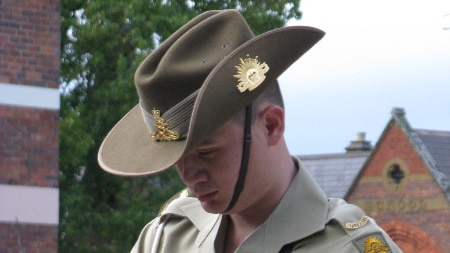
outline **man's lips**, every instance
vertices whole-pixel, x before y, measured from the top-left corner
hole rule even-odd
[[[212,200],[215,196],[217,192],[215,191],[211,191],[213,192],[204,192],[196,193],[196,195],[200,202],[207,202]]]

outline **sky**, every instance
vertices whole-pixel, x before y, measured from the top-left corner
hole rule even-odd
[[[303,13],[302,20],[290,22],[287,25],[302,25],[316,27],[325,31],[326,35],[322,40],[287,70],[279,79],[285,100],[286,112],[286,137],[288,146],[292,154],[315,154],[342,153],[359,132],[365,132],[367,140],[375,145],[390,119],[393,108],[404,108],[408,122],[414,128],[450,131],[450,1],[445,0],[302,0],[300,9]]]

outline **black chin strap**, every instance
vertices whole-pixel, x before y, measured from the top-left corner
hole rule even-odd
[[[249,159],[251,140],[252,104],[251,104],[246,107],[245,116],[244,134],[243,149],[240,169],[233,196],[227,208],[224,212],[226,212],[232,209],[236,203],[240,195],[243,190],[246,176]]]

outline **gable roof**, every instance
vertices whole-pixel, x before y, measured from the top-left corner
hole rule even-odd
[[[450,146],[444,147],[445,143],[449,143],[450,137],[450,132],[444,131],[418,130],[412,129],[405,116],[405,111],[401,108],[394,108],[392,112],[392,117],[391,122],[394,121],[399,125],[409,140],[424,163],[428,168],[447,197],[450,201],[450,170],[448,164],[450,153]],[[442,147],[442,151],[438,149]]]
[[[332,154],[302,155],[298,156],[304,166],[312,175],[328,197],[336,197],[345,199],[356,184],[363,171],[362,170],[371,159],[375,152],[366,149],[360,149],[361,151],[353,151],[352,147],[355,147],[356,142],[360,148],[366,147],[359,144],[360,140],[351,144],[347,149],[347,153]],[[411,128],[405,116],[405,111],[401,108],[394,108],[392,111],[392,116],[376,144],[373,150],[378,149],[380,142],[386,134],[390,127],[396,123],[401,129],[433,176],[450,201],[450,131],[446,131],[415,129]]]
[[[343,198],[345,197],[352,184],[355,180],[358,174],[371,152],[369,151],[354,151],[340,154],[305,155],[298,156],[304,166],[311,174],[328,197]]]
[[[415,150],[436,180],[439,185],[449,200],[450,200],[450,131],[420,130],[416,130],[412,128],[406,118],[404,109],[400,108],[394,108],[392,111],[392,116],[387,124],[373,150],[377,150],[381,142],[384,138],[391,126],[396,123],[401,129]],[[372,152],[370,156],[361,168],[357,177],[359,178],[363,172],[362,168],[365,168],[375,152]],[[358,180],[355,180],[349,190],[348,193],[354,188]]]
[[[430,168],[432,173],[447,196],[450,201],[450,131],[439,131],[433,130],[415,129],[415,132],[426,148],[431,157],[428,157],[429,161],[431,164]],[[426,154],[424,158],[427,158]]]

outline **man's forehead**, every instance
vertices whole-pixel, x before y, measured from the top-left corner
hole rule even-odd
[[[238,126],[237,122],[231,119],[225,122],[225,123],[215,130],[209,135],[207,139],[206,139],[199,145],[197,147],[207,146],[215,144],[219,142],[225,138],[231,137],[230,134],[232,130],[236,129]]]

